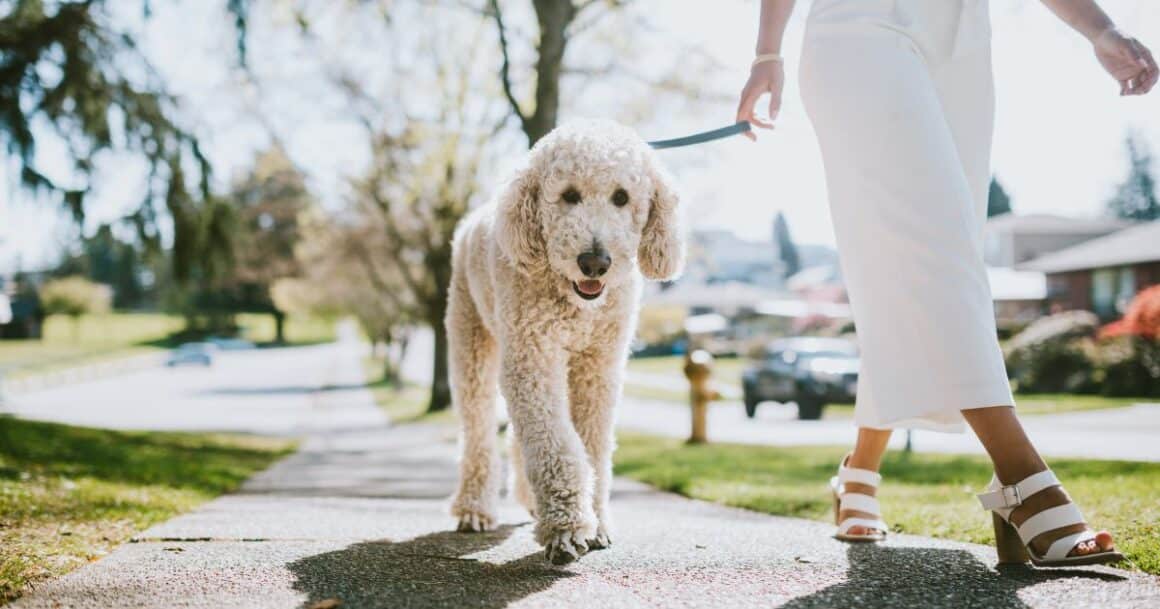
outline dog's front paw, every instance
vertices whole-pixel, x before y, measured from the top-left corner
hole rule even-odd
[[[612,543],[610,536],[604,524],[602,523],[597,527],[595,535],[586,541],[589,550],[598,550],[610,547]]]
[[[578,559],[589,550],[584,534],[580,531],[572,530],[564,530],[549,537],[544,545],[545,549],[545,555],[548,561],[555,565],[565,565]]]
[[[497,519],[495,515],[487,511],[473,508],[458,508],[453,511],[453,515],[458,518],[457,532],[481,532],[494,530],[497,525]]]

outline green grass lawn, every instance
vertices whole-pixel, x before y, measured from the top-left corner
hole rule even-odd
[[[311,316],[296,316],[290,315],[285,320],[284,332],[287,345],[307,345],[335,341],[336,320],[328,318]],[[237,323],[242,329],[243,338],[260,344],[272,343],[276,335],[273,315],[263,314],[239,314],[236,319]]]
[[[683,379],[684,357],[679,355],[633,358],[628,361],[628,370],[652,374],[671,374]],[[745,358],[716,358],[713,365],[713,378],[719,383],[740,388],[742,372],[750,362]]]
[[[201,434],[122,432],[27,421],[0,416],[0,549],[0,604],[12,599],[37,581],[72,570],[101,556],[142,529],[187,510],[219,494],[235,489],[242,481],[290,451],[292,442],[244,436]]]
[[[832,522],[832,502],[827,485],[847,447],[803,447],[785,448],[717,444],[690,446],[680,441],[633,434],[621,434],[615,460],[615,472],[682,495],[768,513]],[[879,494],[887,522],[894,531],[981,543],[994,543],[990,517],[982,511],[973,495],[988,482],[992,473],[987,459],[974,456],[907,454],[890,451],[881,469],[885,480]],[[1110,529],[1116,536],[1119,549],[1129,558],[1124,566],[1160,575],[1160,501],[1156,500],[1160,483],[1160,464],[1132,462],[1060,459],[1051,463],[1094,526]]]
[[[74,321],[69,317],[51,316],[45,320],[42,340],[0,340],[0,367],[7,369],[7,374],[15,377],[45,373],[82,365],[160,351],[160,347],[153,344],[181,328],[184,322],[179,318],[162,314],[142,313],[114,313],[84,316]]]

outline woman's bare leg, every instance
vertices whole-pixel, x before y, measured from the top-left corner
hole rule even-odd
[[[963,410],[963,415],[987,451],[993,463],[997,478],[1005,485],[1014,484],[1035,473],[1046,470],[1047,466],[1026,434],[1013,408],[1005,406]],[[1033,515],[1047,508],[1067,503],[1070,499],[1062,487],[1054,487],[1031,496],[1011,513],[1011,521],[1017,525]],[[1106,531],[1099,531],[1094,541],[1079,544],[1070,555],[1079,555],[1113,549],[1113,537]],[[1041,535],[1033,540],[1032,546],[1038,554],[1043,554],[1053,541],[1069,534],[1085,530],[1085,525],[1076,525]]]
[[[891,436],[893,430],[883,430],[867,428],[859,428],[855,447],[847,462],[848,467],[863,469],[877,472]],[[846,491],[874,496],[878,490],[874,487],[856,483],[846,483]],[[842,510],[839,514],[839,520],[844,520],[851,517],[876,518],[876,516],[853,510]],[[850,528],[849,533],[853,535],[864,535],[870,532],[866,527],[855,525]]]

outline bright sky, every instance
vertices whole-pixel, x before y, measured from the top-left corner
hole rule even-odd
[[[1160,156],[1160,90],[1145,98],[1119,98],[1115,84],[1099,69],[1086,42],[1058,22],[1037,2],[993,2],[994,57],[998,96],[994,167],[1018,211],[1087,216],[1099,214],[1116,183],[1126,174],[1123,135],[1136,129]],[[300,76],[320,59],[303,53],[302,46],[281,42],[273,25],[259,25],[251,40],[256,68],[269,84],[265,94],[280,98],[298,94],[300,104],[286,104],[260,98],[232,69],[233,34],[217,2],[184,2],[163,10],[148,24],[145,48],[196,117],[222,183],[251,160],[255,150],[269,141],[247,110],[257,109],[285,139],[292,157],[310,173],[312,185],[332,204],[341,194],[345,178],[356,173],[366,156],[359,132],[334,100],[294,90]],[[739,138],[697,149],[664,153],[684,185],[695,227],[728,228],[749,239],[769,239],[774,214],[782,209],[798,242],[833,243],[820,157],[798,95],[796,61],[809,2],[799,1],[786,40],[788,83],[778,129],[753,145]],[[704,84],[712,93],[730,100],[744,82],[756,32],[756,1],[719,0],[709,15],[702,0],[643,0],[638,5],[671,37],[699,44],[728,69]],[[47,265],[73,233],[55,208],[32,199],[13,184],[11,167],[0,166],[0,271]],[[130,159],[109,157],[102,163],[106,176],[97,187],[90,227],[118,216],[137,202],[141,167]],[[723,102],[694,108],[657,105],[663,110],[639,127],[646,138],[671,137],[730,123],[735,105]],[[1154,0],[1106,0],[1101,3],[1123,29],[1160,51],[1160,4]],[[591,116],[601,108],[581,97],[567,99],[565,111]],[[635,59],[638,70],[647,71],[673,57]],[[41,151],[51,158],[52,146]]]

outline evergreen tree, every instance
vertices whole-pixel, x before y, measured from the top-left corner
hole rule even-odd
[[[787,220],[782,212],[778,212],[774,222],[773,237],[779,260],[784,264],[784,276],[788,278],[801,270],[800,256],[791,235]]]
[[[1011,203],[1009,195],[995,177],[992,177],[989,188],[988,198],[987,215],[988,218],[1007,213],[1012,211]]]
[[[0,149],[15,163],[22,187],[63,203],[79,222],[85,215],[86,198],[94,182],[95,160],[103,151],[128,150],[147,160],[150,179],[141,206],[129,216],[144,242],[156,249],[160,242],[158,216],[167,211],[174,224],[173,269],[179,280],[188,278],[208,244],[203,237],[221,213],[209,193],[210,166],[195,136],[179,123],[177,105],[139,49],[132,33],[117,27],[110,0],[80,0],[48,2],[41,0],[10,0],[0,4]],[[37,144],[45,138],[62,140],[70,157],[69,175],[55,175],[37,164]],[[225,5],[237,18],[239,51],[243,51],[245,15],[249,0],[225,0]],[[149,15],[150,0],[140,0],[143,13]]]
[[[1156,181],[1152,173],[1152,155],[1146,144],[1138,139],[1136,135],[1130,134],[1125,141],[1129,156],[1130,167],[1128,177],[1117,189],[1115,194],[1107,203],[1109,213],[1119,218],[1136,221],[1151,221],[1160,218],[1160,202],[1157,198]]]

